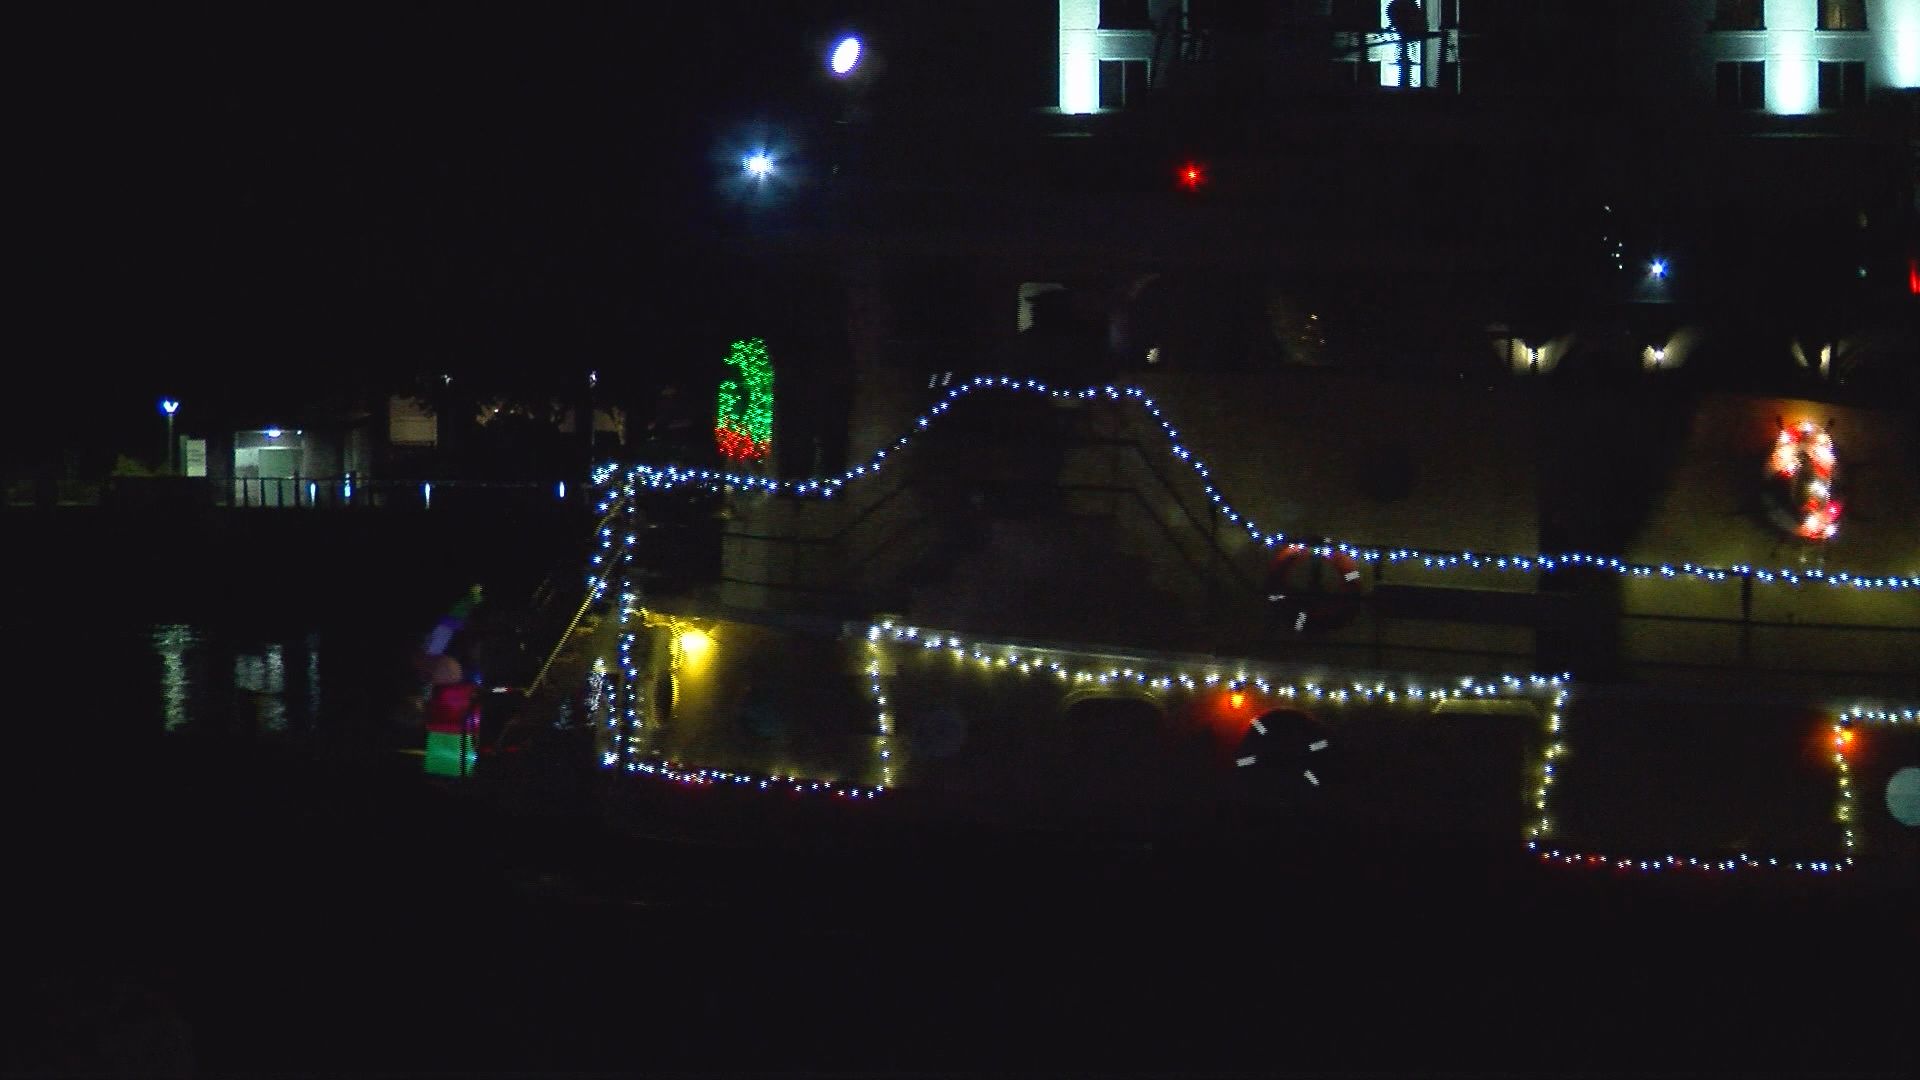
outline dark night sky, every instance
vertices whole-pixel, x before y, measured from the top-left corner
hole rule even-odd
[[[683,5],[625,2],[506,4],[342,1],[329,3],[58,6],[22,24],[16,47],[38,60],[16,110],[39,153],[21,156],[51,180],[40,201],[20,204],[49,237],[25,306],[54,325],[13,368],[26,392],[64,391],[58,406],[18,415],[8,435],[74,431],[84,410],[116,426],[153,425],[162,392],[188,399],[189,418],[272,409],[325,388],[447,369],[501,379],[596,368],[656,380],[689,357],[712,360],[754,319],[734,311],[751,286],[702,262],[717,228],[738,229],[741,215],[716,192],[748,130],[821,124],[839,100],[820,63],[835,29],[857,26],[888,51],[877,103],[944,94],[967,102],[947,117],[1046,103],[1053,84],[1052,0],[709,0]],[[1587,52],[1604,53],[1617,26],[1569,33],[1553,18],[1575,8],[1526,0],[1484,0],[1477,17],[1514,40],[1554,39],[1554,50],[1513,49],[1489,59],[1488,81],[1565,86],[1551,75]],[[1577,96],[1548,102],[1555,128],[1582,135],[1595,103]]]
[[[685,280],[686,256],[723,208],[714,197],[724,146],[758,119],[799,122],[831,105],[820,52],[837,26],[877,27],[862,5],[765,0],[705,0],[692,5],[385,3],[123,6],[57,11],[42,37],[54,62],[38,93],[57,205],[49,284],[73,304],[51,365],[33,365],[28,377],[56,388],[111,386],[110,412],[147,413],[161,392],[244,407],[250,382],[312,385],[335,373],[398,372],[444,364],[502,373],[545,365],[614,366],[639,350],[664,351],[707,298]],[[903,5],[870,4],[904,56],[928,30],[902,17]]]
[[[272,407],[325,385],[448,368],[505,377],[569,368],[618,370],[633,360],[712,352],[731,301],[687,265],[731,210],[717,196],[715,178],[736,168],[723,152],[762,119],[775,130],[826,116],[836,99],[819,61],[835,29],[854,25],[887,48],[886,93],[1002,95],[1001,105],[1041,105],[1052,92],[1052,0],[709,0],[683,5],[625,2],[507,4],[338,1],[327,3],[60,6],[23,42],[49,60],[26,110],[48,135],[54,234],[45,282],[66,305],[50,363],[26,365],[28,383],[88,392],[117,422],[147,423],[162,392],[186,397],[198,415]]]

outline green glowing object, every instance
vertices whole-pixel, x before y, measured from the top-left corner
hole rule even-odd
[[[725,363],[738,370],[739,376],[722,381],[718,389],[715,435],[717,448],[722,456],[735,461],[749,461],[764,459],[771,449],[773,430],[773,369],[763,338],[735,341]]]
[[[469,776],[473,774],[477,756],[474,736],[456,733],[438,732],[428,732],[426,736],[425,771],[429,774],[439,776]]]

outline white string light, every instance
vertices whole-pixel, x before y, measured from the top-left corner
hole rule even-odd
[[[1658,872],[1691,871],[1710,873],[1770,869],[1820,875],[1841,873],[1855,865],[1854,799],[1847,753],[1857,726],[1920,724],[1920,708],[1890,709],[1858,705],[1836,713],[1830,724],[1838,794],[1835,809],[1842,851],[1833,859],[1814,860],[1752,855],[1709,857],[1679,855],[1625,856],[1552,847],[1550,795],[1568,751],[1563,718],[1573,690],[1568,675],[1506,675],[1487,680],[1465,677],[1443,685],[1408,682],[1394,687],[1380,679],[1332,684],[1273,673],[1242,661],[1220,659],[1191,664],[1158,663],[1154,672],[1128,664],[1087,664],[1065,650],[965,639],[953,634],[884,620],[869,626],[864,636],[870,701],[874,709],[878,786],[867,787],[831,779],[756,774],[630,756],[625,748],[637,745],[637,669],[632,656],[633,632],[621,635],[622,696],[627,702],[625,732],[614,732],[619,749],[603,753],[602,766],[692,786],[724,786],[871,801],[895,787],[891,746],[897,720],[887,686],[887,645],[937,651],[987,672],[1038,676],[1081,687],[1127,687],[1154,692],[1251,691],[1277,702],[1299,702],[1331,707],[1374,702],[1432,709],[1452,700],[1527,700],[1541,707],[1543,734],[1524,847],[1550,866]],[[624,592],[623,621],[637,614],[648,627],[679,628],[678,619],[632,605],[632,593]],[[608,725],[619,725],[610,708]]]
[[[1538,833],[1527,844],[1543,861],[1556,865],[1655,872],[1690,871],[1713,873],[1765,869],[1817,874],[1840,873],[1855,866],[1856,836],[1853,828],[1855,806],[1850,764],[1847,758],[1859,726],[1920,723],[1920,709],[1883,709],[1857,705],[1838,712],[1828,724],[1837,789],[1834,818],[1839,827],[1841,853],[1831,860],[1785,859],[1741,853],[1732,858],[1670,855],[1629,857],[1592,852],[1564,851],[1546,846]],[[1541,785],[1538,802],[1544,811],[1546,787]]]
[[[1156,402],[1139,387],[1102,386],[1073,390],[1054,389],[1035,379],[981,376],[953,387],[903,434],[865,461],[835,476],[798,480],[781,480],[739,473],[665,465],[634,465],[625,472],[629,492],[635,483],[653,489],[692,487],[710,491],[745,491],[805,498],[832,498],[851,482],[878,474],[887,462],[962,398],[981,390],[1033,393],[1064,401],[1103,399],[1137,404],[1154,419],[1168,439],[1170,454],[1194,470],[1211,504],[1218,507],[1228,522],[1243,527],[1253,542],[1270,548],[1290,540],[1284,532],[1263,530],[1219,492],[1205,463],[1188,448]],[[1612,556],[1586,553],[1483,553],[1370,545],[1347,541],[1319,541],[1308,548],[1321,557],[1339,553],[1363,562],[1394,564],[1416,561],[1431,570],[1487,570],[1532,573],[1577,568],[1605,569],[1624,576],[1716,582],[1747,579],[1761,583],[1818,583],[1863,591],[1920,590],[1920,575],[1866,575],[1815,568],[1765,568],[1741,564],[1723,568],[1687,562],[1653,564],[1631,563]],[[614,468],[607,464],[595,473],[603,483],[611,480]]]
[[[886,790],[879,787],[870,788],[827,780],[775,775],[766,776],[733,772],[725,769],[687,766],[669,761],[636,760],[627,762],[624,767],[625,771],[664,779],[691,786],[738,786],[764,791],[783,791],[800,794],[820,794],[852,799],[876,799]]]
[[[1218,686],[1251,687],[1264,695],[1339,705],[1351,700],[1423,703],[1462,698],[1512,696],[1530,691],[1551,694],[1533,804],[1537,817],[1529,827],[1526,846],[1549,865],[1648,871],[1694,870],[1711,873],[1748,869],[1780,869],[1819,874],[1838,873],[1854,865],[1853,794],[1845,749],[1855,725],[1920,723],[1920,710],[1853,706],[1832,722],[1842,854],[1834,860],[1785,860],[1742,853],[1733,858],[1684,856],[1627,857],[1549,847],[1552,823],[1548,809],[1557,763],[1567,755],[1562,716],[1570,691],[1567,676],[1507,676],[1492,684],[1464,678],[1456,688],[1357,684],[1329,689],[1309,682],[1286,684],[1240,667],[1229,677],[1218,664],[1157,676],[1131,668],[1070,667],[1048,650],[965,641],[956,636],[882,621],[867,632],[869,692],[875,707],[875,746],[881,785],[869,788],[828,780],[775,775],[765,776],[637,758],[642,727],[631,616],[642,613],[629,575],[621,579],[618,691],[609,680],[607,720],[615,749],[603,753],[603,765],[692,785],[721,784],[864,799],[875,798],[893,786],[892,739],[895,719],[885,692],[882,641],[942,650],[991,670],[1046,674],[1075,685],[1125,685],[1160,691]],[[621,485],[611,464],[595,469],[591,483],[605,491],[596,508],[604,516],[619,501],[629,528],[622,534],[603,524],[587,583],[594,599],[605,596],[617,571],[630,571],[638,541],[636,487],[743,487],[793,495],[828,497],[843,483],[877,469],[887,453],[881,450],[870,466],[856,467],[837,480],[796,482],[645,465],[628,469]],[[1332,544],[1312,549],[1321,554],[1340,552],[1369,561],[1419,557],[1425,565],[1548,569],[1568,565],[1597,565],[1636,575],[1687,576],[1717,580],[1744,574],[1763,581],[1821,580],[1868,589],[1914,588],[1915,578],[1864,579],[1843,574],[1769,572],[1741,566],[1723,570],[1683,564],[1680,568],[1636,566],[1605,558],[1415,553]],[[1177,457],[1190,462],[1205,482],[1208,471],[1177,441],[1178,435],[1138,389],[1085,390],[1070,396],[1035,382],[977,379],[954,390],[917,424],[922,430],[956,398],[978,386],[1022,388],[1063,396],[1137,397],[1167,431]],[[1282,537],[1262,534],[1247,524],[1255,539],[1271,545]],[[1225,501],[1208,483],[1209,498],[1219,505]]]
[[[623,508],[629,526],[616,556],[610,556],[615,530],[603,526],[600,551],[594,556],[596,565],[604,564],[600,576],[589,580],[597,596],[605,592],[616,567],[625,573],[620,582],[618,658],[621,674],[616,707],[608,710],[607,724],[611,747],[601,753],[601,766],[692,786],[728,785],[763,791],[785,791],[798,794],[817,794],[856,800],[878,798],[891,784],[890,721],[882,725],[876,741],[882,784],[871,788],[835,780],[781,775],[758,775],[711,767],[689,765],[645,754],[646,717],[641,710],[640,672],[634,653],[638,633],[628,627],[637,619],[640,626],[651,629],[664,628],[676,636],[685,626],[681,620],[643,607],[630,575],[637,543],[637,505],[630,497]],[[611,472],[595,472],[595,484],[606,482]],[[631,478],[624,491],[630,496],[633,492]]]
[[[1395,687],[1381,679],[1329,685],[1270,672],[1244,661],[1221,659],[1195,664],[1157,664],[1157,673],[1135,667],[1076,663],[1073,654],[1058,650],[963,639],[953,634],[883,620],[867,628],[869,689],[879,720],[890,724],[893,718],[884,685],[879,647],[882,643],[940,652],[986,671],[1046,677],[1074,686],[1112,688],[1120,685],[1153,692],[1198,692],[1221,686],[1232,692],[1251,691],[1271,700],[1333,707],[1377,702],[1408,707],[1432,708],[1456,700],[1528,700],[1540,706],[1546,718],[1546,734],[1534,807],[1539,815],[1530,828],[1529,847],[1550,831],[1546,795],[1553,780],[1554,762],[1564,754],[1561,716],[1571,691],[1569,675],[1505,675],[1488,681],[1466,677],[1442,686],[1409,682]]]

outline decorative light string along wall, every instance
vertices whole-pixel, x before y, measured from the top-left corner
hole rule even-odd
[[[639,671],[632,652],[633,632],[622,633],[620,660],[624,724],[609,714],[620,748],[603,753],[602,766],[683,784],[872,800],[893,789],[892,742],[898,719],[888,689],[888,645],[939,653],[989,674],[1050,678],[1069,688],[1127,687],[1155,691],[1256,693],[1277,703],[1329,706],[1374,704],[1437,708],[1451,702],[1525,700],[1541,708],[1543,723],[1540,757],[1535,769],[1525,847],[1547,866],[1625,871],[1725,873],[1744,870],[1775,870],[1820,875],[1841,873],[1855,865],[1854,796],[1849,756],[1858,726],[1920,724],[1920,708],[1858,705],[1838,711],[1826,729],[1838,788],[1834,811],[1841,851],[1831,860],[1741,854],[1708,858],[1678,854],[1627,856],[1560,848],[1549,843],[1554,830],[1549,799],[1568,751],[1563,717],[1573,694],[1570,676],[1537,674],[1423,683],[1379,679],[1329,683],[1271,672],[1248,662],[1225,659],[1183,663],[1155,660],[1087,662],[1087,658],[1060,649],[992,642],[885,620],[867,626],[864,636],[868,696],[872,706],[879,785],[870,787],[828,779],[754,774],[643,757],[626,749],[637,748]],[[624,592],[623,618],[638,617],[645,626],[680,632],[683,620],[634,605],[631,592]]]
[[[835,476],[796,480],[781,480],[742,473],[668,465],[641,464],[626,469],[625,483],[652,489],[691,487],[714,491],[741,491],[830,500],[849,484],[880,472],[919,432],[927,430],[959,400],[979,391],[1039,394],[1063,401],[1103,399],[1138,404],[1157,424],[1168,440],[1169,454],[1192,469],[1209,499],[1228,523],[1243,529],[1254,543],[1270,547],[1286,543],[1305,543],[1312,552],[1326,557],[1338,553],[1366,563],[1396,564],[1417,562],[1426,569],[1536,573],[1588,567],[1631,577],[1719,582],[1744,578],[1761,583],[1819,584],[1862,591],[1920,590],[1920,574],[1866,575],[1815,568],[1767,568],[1742,564],[1720,567],[1690,562],[1632,563],[1613,556],[1579,552],[1545,553],[1489,553],[1374,545],[1341,540],[1289,536],[1283,532],[1265,530],[1226,499],[1212,481],[1209,467],[1185,444],[1158,404],[1139,387],[1102,386],[1073,390],[1054,389],[1037,380],[981,376],[950,388],[944,397],[916,419],[910,429],[867,459]]]
[[[1471,700],[1527,700],[1542,706],[1547,715],[1546,783],[1551,783],[1552,760],[1565,751],[1558,743],[1560,714],[1569,696],[1569,675],[1505,675],[1490,679],[1463,678],[1444,684],[1406,682],[1396,685],[1381,679],[1330,684],[1279,675],[1241,661],[1223,660],[1184,664],[1162,661],[1098,665],[1057,650],[986,642],[884,620],[867,627],[869,689],[879,726],[889,725],[894,720],[884,686],[882,644],[940,653],[992,675],[1014,674],[1054,679],[1072,689],[1128,687],[1155,692],[1191,692],[1224,691],[1234,695],[1236,710],[1242,706],[1241,695],[1251,691],[1275,704],[1302,704],[1332,707],[1380,703],[1405,707],[1438,707],[1444,703]],[[1541,814],[1532,834],[1536,839],[1547,831],[1544,783],[1537,804]]]
[[[619,641],[620,690],[618,716],[609,716],[610,747],[601,753],[601,767],[692,786],[723,786],[806,795],[822,795],[853,800],[875,799],[886,791],[890,780],[890,753],[884,738],[881,745],[883,783],[876,788],[834,780],[783,775],[760,775],[713,767],[690,765],[643,753],[646,718],[641,709],[641,674],[635,652],[637,633],[627,627],[636,621],[644,628],[668,630],[670,642],[683,628],[682,620],[639,606],[637,596],[630,588],[622,591],[620,616],[623,629]]]
[[[733,772],[725,769],[684,766],[668,761],[633,760],[625,764],[624,771],[671,781],[690,786],[731,786],[767,791],[781,791],[804,795],[819,794],[855,800],[878,798],[886,789],[862,787],[831,780],[811,779],[783,776],[765,776]]]
[[[1920,711],[1912,709],[1893,711],[1856,706],[1840,713],[1828,723],[1829,755],[1836,772],[1837,795],[1833,816],[1838,828],[1841,851],[1835,859],[1798,859],[1757,856],[1742,852],[1734,856],[1703,857],[1672,854],[1633,857],[1553,848],[1544,843],[1545,817],[1529,839],[1528,847],[1547,863],[1574,867],[1652,872],[1686,872],[1724,873],[1747,870],[1769,870],[1816,874],[1842,873],[1855,865],[1856,836],[1853,829],[1855,807],[1850,765],[1847,756],[1855,744],[1855,725],[1863,723],[1897,724],[1914,722]],[[1552,778],[1549,770],[1537,791],[1536,805],[1544,814],[1548,787]],[[1565,752],[1557,741],[1549,743],[1547,768],[1551,770],[1551,761]]]

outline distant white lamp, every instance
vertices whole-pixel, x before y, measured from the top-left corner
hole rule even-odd
[[[168,469],[170,475],[177,474],[177,446],[175,437],[174,418],[180,406],[179,400],[170,398],[162,398],[158,404],[167,421]]]
[[[860,62],[863,51],[862,41],[856,35],[845,35],[835,45],[829,58],[829,67],[834,76],[844,78],[850,74]]]

